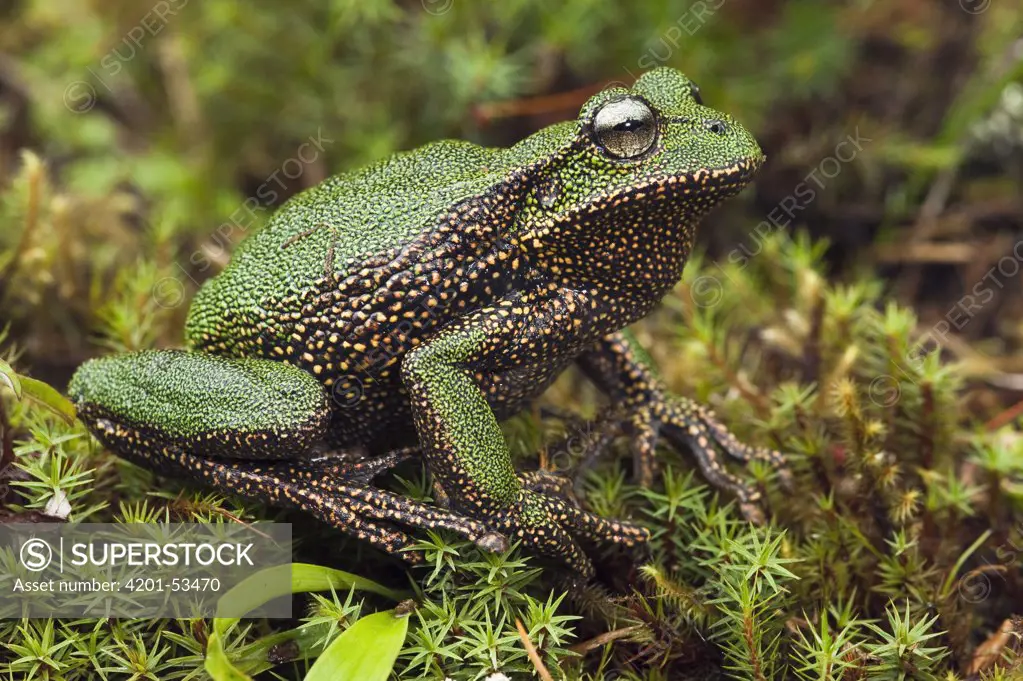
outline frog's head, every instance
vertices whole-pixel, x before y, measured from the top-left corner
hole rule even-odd
[[[612,87],[592,97],[582,108],[578,120],[543,129],[511,150],[535,161],[528,173],[529,195],[519,224],[535,245],[562,269],[578,267],[603,270],[599,284],[625,286],[640,279],[656,281],[659,294],[678,279],[691,245],[695,224],[706,212],[747,185],[765,158],[754,137],[730,116],[703,105],[697,85],[675,69],[660,68],[644,74],[632,88]]]

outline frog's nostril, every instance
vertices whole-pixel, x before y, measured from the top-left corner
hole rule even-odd
[[[718,119],[708,119],[704,121],[704,127],[711,132],[718,135],[722,134],[726,131],[727,127],[725,123]]]

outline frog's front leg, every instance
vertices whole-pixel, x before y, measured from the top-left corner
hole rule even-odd
[[[691,450],[704,477],[715,487],[734,494],[747,518],[758,520],[762,517],[758,504],[761,493],[727,471],[721,460],[719,448],[738,461],[765,460],[780,470],[784,480],[787,476],[783,454],[768,448],[752,447],[741,442],[718,421],[712,411],[687,398],[672,395],[658,378],[650,358],[627,330],[607,336],[577,359],[585,374],[614,401],[624,408],[628,427],[632,434],[636,477],[640,485],[648,486],[652,483],[656,469],[655,447],[662,434],[674,448]]]
[[[609,520],[585,511],[566,500],[534,488],[528,489],[516,474],[501,429],[482,387],[488,381],[495,391],[502,372],[545,355],[546,350],[571,340],[573,330],[570,311],[583,302],[563,297],[540,298],[538,294],[514,294],[509,298],[454,322],[405,356],[401,372],[408,391],[421,445],[434,475],[440,480],[455,510],[485,520],[494,530],[520,540],[529,549],[558,559],[588,577],[593,568],[573,536],[601,542],[612,542],[631,546],[647,539],[646,529]]]

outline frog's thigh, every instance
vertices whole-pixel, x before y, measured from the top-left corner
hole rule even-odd
[[[329,400],[321,384],[310,374],[294,366],[268,360],[228,358],[193,351],[165,350],[136,352],[88,361],[77,371],[68,388],[80,416],[103,443],[117,453],[137,459],[159,458],[166,449],[183,450],[199,456],[252,459],[302,458],[325,434],[330,416]]]

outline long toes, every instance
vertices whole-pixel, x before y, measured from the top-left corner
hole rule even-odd
[[[728,493],[735,497],[741,506],[755,506],[761,497],[760,492],[737,477],[726,468],[707,428],[698,422],[694,422],[683,427],[667,426],[662,427],[662,432],[672,445],[678,449],[689,449],[704,479],[714,488]]]
[[[496,532],[491,532],[482,536],[475,542],[478,547],[485,551],[496,553],[502,553],[508,549],[509,545],[507,538],[503,535]]]
[[[349,504],[363,516],[393,522],[405,526],[426,529],[442,529],[452,531],[467,538],[488,551],[490,547],[501,546],[503,539],[480,521],[459,515],[451,511],[434,507],[375,488],[356,486],[339,486],[333,491],[348,500]]]
[[[714,485],[733,489],[744,485],[725,472],[723,464],[719,460],[719,448],[732,458],[745,464],[751,461],[764,461],[776,470],[782,486],[790,488],[792,479],[783,454],[770,448],[754,447],[743,443],[718,421],[712,411],[688,399],[678,399],[667,406],[662,417],[662,430],[675,446],[686,446],[693,451],[702,470]]]
[[[651,536],[647,528],[629,523],[608,519],[566,503],[561,499],[546,497],[544,501],[552,518],[572,533],[597,543],[609,543],[632,547],[648,541]]]
[[[692,420],[698,421],[703,425],[715,442],[733,458],[744,463],[752,461],[763,461],[782,472],[782,477],[786,472],[786,458],[781,452],[765,447],[755,447],[743,443],[720,422],[712,411],[704,407],[694,404],[688,407],[683,405],[681,409],[687,421]]]
[[[525,490],[563,497],[573,502],[573,482],[570,478],[542,469],[519,474],[519,480]]]
[[[749,522],[758,526],[763,525],[766,521],[763,511],[756,503],[745,502],[740,504],[740,510],[744,518]]]
[[[633,435],[631,445],[631,449],[633,456],[634,478],[637,484],[645,489],[653,485],[658,467],[656,451],[656,445],[659,438],[658,430],[649,418],[638,418],[631,425]]]
[[[511,537],[520,541],[526,549],[557,561],[579,574],[585,579],[591,578],[594,572],[593,566],[581,547],[564,527],[559,524],[556,513],[551,511],[559,505],[569,507],[563,501],[533,493],[523,492],[518,502],[514,505],[491,515],[491,523],[499,529],[504,531]]]
[[[410,564],[417,564],[424,560],[420,554],[407,551],[415,544],[414,538],[389,523],[366,517],[356,512],[348,499],[329,494],[325,495],[308,489],[286,483],[281,486],[281,500],[314,516],[354,537],[368,542]]]
[[[375,477],[395,467],[407,459],[420,455],[420,449],[416,447],[405,447],[387,453],[383,455],[362,460],[353,465],[349,476],[351,480],[367,484]]]
[[[793,492],[795,489],[794,477],[790,469],[784,468],[778,468],[777,473],[779,482],[782,489],[787,492]]]
[[[411,447],[399,449],[377,457],[354,459],[335,453],[303,460],[265,462],[248,466],[254,471],[272,477],[276,477],[302,483],[321,490],[330,491],[338,485],[353,483],[369,484],[372,479],[418,453],[418,448]]]

